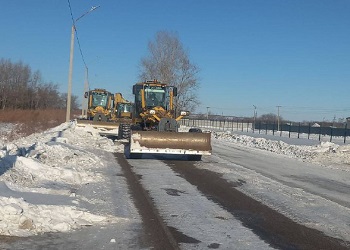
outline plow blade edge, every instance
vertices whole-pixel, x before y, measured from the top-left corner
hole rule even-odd
[[[119,127],[119,123],[113,122],[94,121],[92,120],[77,120],[77,126],[83,127],[88,125],[93,127],[97,129],[105,129],[109,130],[116,129]]]
[[[147,131],[132,131],[130,139],[130,153],[139,153],[162,154],[175,154],[198,155],[211,155],[212,148],[211,147],[211,133],[201,133],[179,132],[169,132]]]

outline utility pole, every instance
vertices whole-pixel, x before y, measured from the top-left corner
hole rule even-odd
[[[74,45],[74,38],[75,28],[75,24],[73,23],[71,30],[71,34],[70,53],[70,58],[69,71],[68,82],[67,101],[66,120],[67,123],[70,119],[71,101],[71,97],[72,81],[73,63]]]
[[[276,106],[278,109],[278,114],[277,118],[278,124],[278,131],[280,131],[280,107],[282,106]]]
[[[82,117],[85,118],[86,118],[88,105],[88,101],[86,97],[85,98],[85,93],[89,91],[88,74],[88,68],[86,67],[84,87],[84,90],[82,102]]]
[[[206,107],[207,109],[207,116],[206,118],[208,121],[209,117],[209,108],[211,107]]]
[[[71,30],[71,34],[70,53],[70,58],[69,71],[68,82],[67,101],[66,117],[66,121],[67,123],[70,119],[71,102],[72,84],[73,63],[74,47],[74,39],[75,29],[76,31],[75,23],[80,19],[89,13],[95,10],[101,6],[96,6],[98,7],[93,7],[88,11],[75,20],[73,20],[73,22]]]

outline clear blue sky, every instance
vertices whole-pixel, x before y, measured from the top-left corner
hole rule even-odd
[[[280,106],[280,114],[283,118],[295,121],[312,120],[331,120],[350,116],[350,0],[176,0],[70,0],[74,17],[77,18],[94,6],[101,6],[77,22],[78,36],[86,63],[89,69],[90,88],[100,87],[115,92],[119,92],[132,101],[131,87],[138,79],[140,59],[147,55],[147,43],[161,30],[176,32],[189,54],[191,61],[201,68],[199,75],[200,83],[199,97],[202,103],[196,111],[206,113],[208,106],[211,113],[240,116],[253,116],[255,104],[258,115],[277,112],[276,106]],[[1,0],[2,6],[0,10],[0,58],[9,59],[14,63],[20,61],[41,72],[45,81],[59,84],[61,92],[67,92],[71,28],[72,22],[67,0],[13,0],[9,1]],[[73,80],[73,95],[83,96],[85,69],[77,41],[75,41]]]

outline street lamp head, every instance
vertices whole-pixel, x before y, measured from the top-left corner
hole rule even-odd
[[[75,20],[75,22],[76,22],[86,15],[100,7],[101,6],[92,6],[90,10],[89,10],[85,13],[80,16],[80,17]]]
[[[92,11],[100,7],[101,6],[92,6],[90,10],[91,11]]]

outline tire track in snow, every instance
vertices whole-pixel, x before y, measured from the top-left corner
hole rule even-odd
[[[176,241],[172,235],[170,231],[164,223],[158,212],[156,207],[154,206],[151,198],[147,192],[142,186],[140,182],[141,177],[134,173],[131,166],[125,158],[124,154],[120,153],[116,153],[116,158],[118,162],[121,167],[129,187],[130,193],[133,198],[134,203],[140,214],[142,219],[145,231],[145,236],[146,240],[145,244],[153,244],[152,249],[179,249]]]
[[[220,205],[232,214],[236,218],[240,220],[244,226],[251,229],[257,235],[272,246],[283,249],[348,249],[347,242],[324,235],[322,232],[300,225],[269,207],[258,202],[234,188],[245,183],[242,182],[232,183],[220,177],[222,175],[208,170],[196,168],[193,163],[184,164],[184,162],[176,161],[165,161],[173,170],[184,178],[193,185],[209,199]]]

